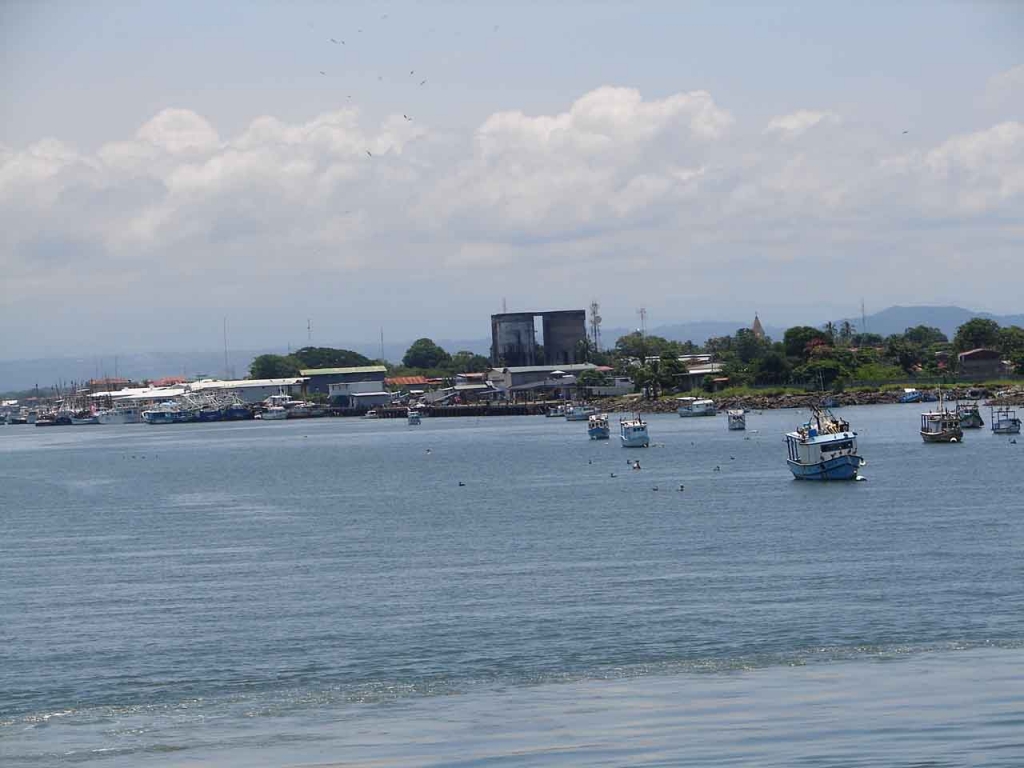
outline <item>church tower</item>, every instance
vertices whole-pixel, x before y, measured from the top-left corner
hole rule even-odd
[[[755,318],[752,325],[751,329],[754,335],[757,339],[762,340],[765,338],[765,333],[762,326],[758,316],[755,311]]]

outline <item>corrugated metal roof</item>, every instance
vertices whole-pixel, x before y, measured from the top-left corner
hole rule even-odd
[[[561,365],[527,366],[520,366],[491,369],[500,372],[507,370],[510,373],[543,373],[552,372],[558,370],[568,373],[573,372],[579,372],[587,370],[597,370],[597,366],[590,363],[585,363],[581,364]]]
[[[416,385],[426,385],[430,383],[430,380],[423,376],[401,376],[397,377],[384,378],[387,385],[405,386]]]
[[[386,373],[387,369],[384,365],[372,365],[368,366],[333,368],[306,369],[300,370],[300,374],[306,377],[310,376],[327,375],[355,374],[366,373]]]

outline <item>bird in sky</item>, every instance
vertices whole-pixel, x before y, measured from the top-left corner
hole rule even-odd
[[[414,70],[410,70],[410,76],[414,74]]]
[[[330,41],[334,44],[345,44],[344,40],[339,40],[331,37]]]
[[[326,75],[326,72],[324,71],[320,71],[321,76],[322,75]]]
[[[413,119],[407,115],[403,114],[404,119],[408,121],[410,121]]]
[[[426,84],[427,80],[425,79],[421,81],[420,81],[419,85],[422,86],[425,84]]]
[[[366,153],[369,157],[373,157],[372,153],[368,150],[366,150]]]
[[[902,132],[904,135],[909,133],[909,131],[907,130],[905,130]]]

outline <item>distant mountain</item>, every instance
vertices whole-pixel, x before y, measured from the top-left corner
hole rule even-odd
[[[958,327],[973,318],[979,317],[993,320],[1001,326],[1017,325],[1024,328],[1024,314],[1000,315],[974,311],[954,306],[893,306],[866,317],[865,328],[866,332],[879,334],[883,336],[903,333],[907,328],[924,325],[938,328],[952,340]],[[845,318],[858,330],[862,330],[861,318]],[[837,325],[844,320],[838,320]]]

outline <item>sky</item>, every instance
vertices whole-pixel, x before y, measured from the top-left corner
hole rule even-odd
[[[597,300],[607,327],[635,327],[644,306],[649,327],[685,321],[761,318],[774,326],[818,322],[900,304],[951,304],[1003,314],[1024,311],[1024,3],[346,2],[283,0],[247,3],[5,0],[0,15],[0,359],[220,347],[226,319],[233,348],[268,348],[387,339],[487,337],[494,312],[582,308]]]

